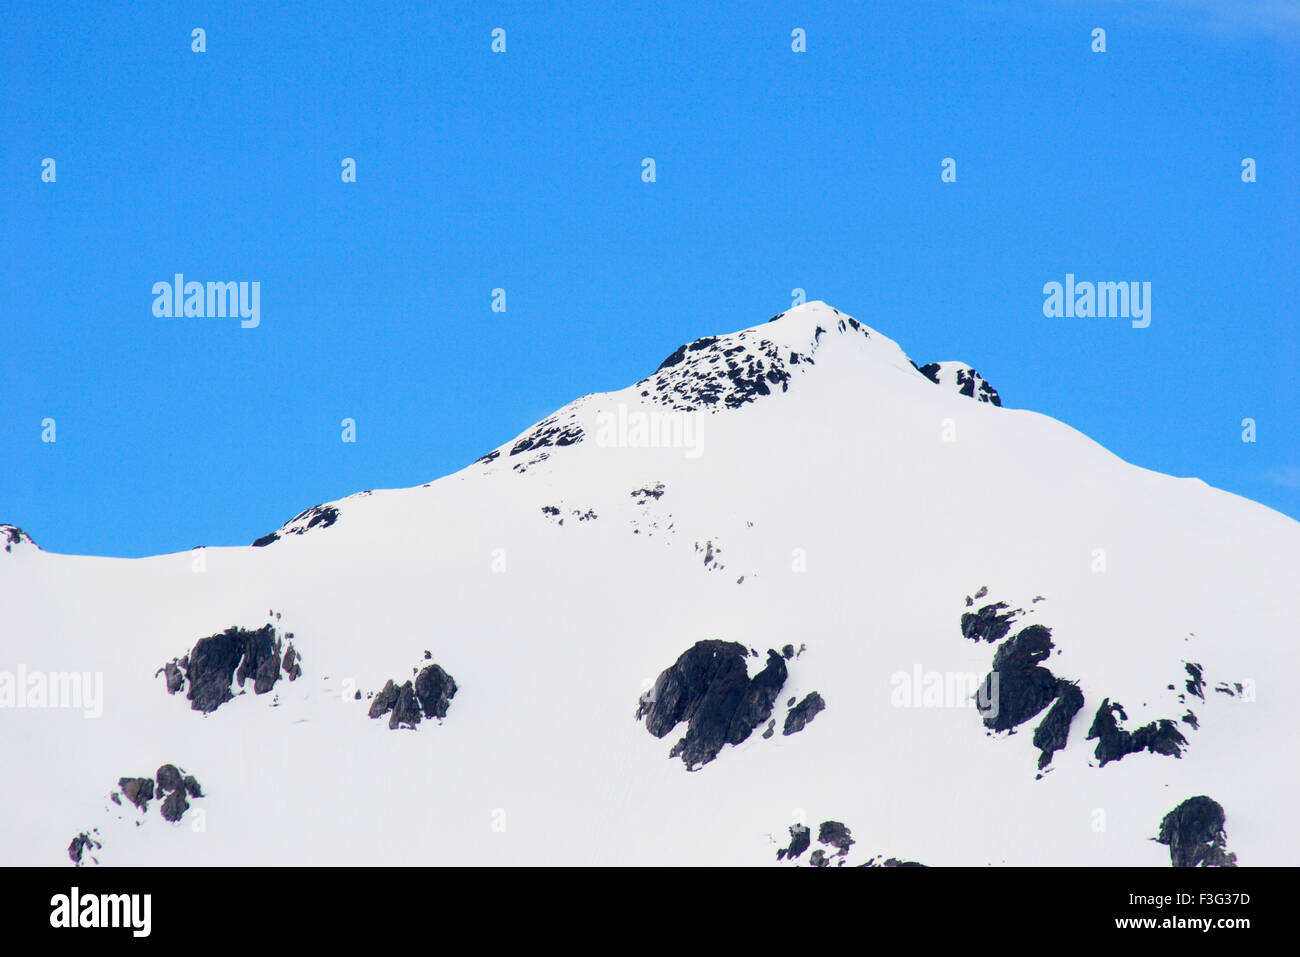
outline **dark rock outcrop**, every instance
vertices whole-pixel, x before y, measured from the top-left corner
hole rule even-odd
[[[1049,656],[1053,646],[1050,629],[1040,625],[1030,625],[1000,645],[994,655],[991,674],[985,678],[980,700],[997,705],[988,710],[983,719],[985,726],[995,731],[1009,730],[1030,719],[1049,705],[1057,695],[1059,681],[1050,671],[1039,664]]]
[[[725,744],[739,745],[761,724],[768,720],[787,675],[785,660],[776,651],[769,651],[765,668],[751,680],[746,667],[747,650],[740,643],[708,639],[696,643],[660,674],[651,690],[641,697],[636,715],[638,720],[644,718],[648,732],[660,739],[685,720],[689,729],[673,748],[669,757],[680,757],[690,771],[713,760]]]
[[[186,798],[186,792],[184,788],[180,788],[167,795],[161,806],[161,814],[164,819],[172,823],[180,821],[185,812],[190,806]]]
[[[1097,740],[1095,755],[1101,766],[1130,754],[1144,751],[1178,757],[1187,742],[1174,721],[1165,719],[1150,723],[1131,733],[1121,727],[1120,722],[1127,718],[1120,704],[1112,704],[1107,697],[1098,709],[1086,739]]]
[[[414,682],[414,692],[419,701],[424,718],[445,718],[452,699],[458,690],[454,679],[441,667],[435,664],[428,666],[421,671]]]
[[[430,664],[419,672],[414,681],[408,680],[399,685],[393,680],[387,681],[383,689],[375,695],[368,712],[370,718],[375,719],[390,714],[389,727],[394,730],[403,727],[413,730],[423,718],[440,719],[446,718],[451,701],[458,689],[453,677],[437,664]]]
[[[1074,717],[1082,708],[1085,702],[1084,695],[1076,683],[1062,680],[1057,683],[1057,694],[1054,702],[1044,718],[1035,729],[1033,737],[1033,745],[1042,751],[1037,765],[1041,771],[1049,764],[1055,752],[1065,748],[1068,740],[1069,727]]]
[[[118,786],[123,796],[131,803],[142,811],[147,811],[149,801],[154,798],[155,784],[153,778],[141,777],[132,778],[124,777],[119,779]]]
[[[991,643],[997,642],[1006,636],[1010,630],[1014,618],[1021,613],[1019,609],[1010,609],[1006,603],[1000,602],[980,607],[976,613],[963,613],[961,617],[961,629],[963,636],[969,639]]]
[[[819,713],[827,708],[825,702],[818,692],[812,691],[787,713],[782,733],[786,736],[796,733],[804,729],[815,717]]]
[[[810,847],[811,839],[811,831],[806,825],[795,823],[789,827],[791,842],[788,847],[778,850],[777,855],[778,860],[786,859],[794,860]]]
[[[851,845],[855,843],[851,835],[850,829],[842,823],[834,821],[825,821],[820,825],[818,837],[819,842],[837,848],[838,856],[842,857],[846,856]]]
[[[159,768],[156,775],[157,789],[160,794],[183,788],[184,780],[178,768],[174,765],[166,764]]]
[[[390,712],[398,700],[398,686],[390,679],[375,696],[371,703],[368,714],[371,719],[376,719]]]
[[[1225,812],[1221,805],[1207,796],[1190,797],[1163,817],[1156,840],[1170,848],[1171,865],[1175,867],[1236,867],[1236,855],[1226,851]]]
[[[301,658],[291,644],[282,656],[280,639],[273,625],[268,624],[254,631],[233,626],[222,633],[200,639],[186,656],[165,664],[157,673],[164,674],[168,693],[175,694],[188,685],[186,696],[194,710],[210,713],[234,697],[232,682],[242,687],[251,678],[255,694],[262,695],[271,690],[283,674],[293,681],[301,675]]]
[[[90,832],[83,832],[74,837],[68,848],[68,855],[71,861],[77,866],[81,866],[83,862],[83,856],[87,850],[100,849],[103,845],[90,836]]]

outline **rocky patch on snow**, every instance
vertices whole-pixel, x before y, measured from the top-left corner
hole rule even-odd
[[[274,626],[268,623],[255,631],[233,626],[221,633],[200,639],[189,653],[162,666],[155,674],[164,676],[168,693],[173,695],[184,689],[193,710],[209,713],[236,697],[232,688],[235,683],[242,689],[248,680],[252,679],[254,694],[266,695],[283,676],[292,681],[301,676],[301,657],[293,644],[293,633],[287,633],[283,643]]]
[[[168,763],[159,767],[153,777],[121,777],[117,789],[110,793],[109,800],[120,809],[134,807],[141,816],[136,821],[137,826],[143,823],[143,816],[148,814],[150,802],[158,801],[161,819],[170,823],[179,823],[191,807],[190,800],[205,797],[198,780],[176,765]],[[77,867],[87,863],[99,863],[92,853],[103,848],[99,827],[76,834],[68,848],[68,857]]]
[[[913,366],[930,381],[950,389],[961,395],[1000,407],[1002,403],[999,394],[995,388],[972,368],[964,363],[956,362],[929,363],[920,367],[913,362]]]
[[[661,673],[651,689],[641,696],[636,714],[655,738],[663,738],[684,721],[687,733],[671,749],[669,758],[680,757],[688,770],[695,770],[715,759],[726,744],[740,745],[757,729],[767,722],[762,738],[773,737],[776,720],[773,715],[778,697],[788,678],[786,661],[795,656],[792,646],[785,646],[788,654],[769,649],[764,667],[750,678],[747,659],[759,655],[738,643],[716,640],[699,641]],[[787,702],[784,735],[798,732],[826,705],[819,694],[813,691],[796,707],[792,698]]]
[[[1097,740],[1095,754],[1100,766],[1119,760],[1128,755],[1144,751],[1176,757],[1180,757],[1182,750],[1188,743],[1172,719],[1159,719],[1130,732],[1122,728],[1121,722],[1128,719],[1123,707],[1107,698],[1102,703],[1095,715],[1086,740]]]
[[[1169,847],[1172,867],[1237,867],[1237,855],[1226,850],[1225,811],[1220,804],[1207,796],[1202,795],[1188,798],[1163,817],[1156,841]]]
[[[15,548],[26,545],[39,549],[31,538],[19,527],[6,524],[0,524],[0,542],[3,546],[6,553],[12,553]]]
[[[808,859],[808,865],[814,867],[846,866],[851,847],[856,843],[849,828],[839,821],[828,820],[822,822],[817,829],[817,842],[823,846],[813,850]],[[790,844],[776,852],[777,860],[793,863],[812,846],[812,831],[808,826],[797,822],[789,826]],[[876,854],[855,866],[862,867],[918,867],[925,866],[915,862],[901,860],[893,857],[885,858]]]
[[[335,524],[339,517],[339,509],[330,505],[319,505],[300,513],[278,530],[256,540],[252,543],[253,547],[264,547],[277,541],[284,535],[301,535],[315,528],[325,529]]]
[[[452,700],[458,689],[456,681],[438,664],[429,664],[422,669],[412,668],[413,677],[400,684],[390,678],[378,693],[373,695],[368,713],[371,720],[389,715],[389,728],[395,730],[400,728],[415,729],[422,719],[436,719],[440,721],[446,717]],[[431,658],[431,653],[425,652],[426,661]]]
[[[541,508],[541,513],[558,525],[564,525],[566,517],[574,519],[579,522],[594,520],[598,518],[597,512],[590,508],[569,508],[564,506],[546,505]]]
[[[961,615],[961,631],[964,638],[997,644],[991,669],[976,695],[984,723],[991,733],[1010,732],[1047,709],[1047,713],[1034,729],[1032,742],[1039,751],[1038,766],[1040,778],[1056,753],[1067,747],[1071,722],[1085,705],[1085,693],[1078,682],[1056,676],[1043,665],[1055,648],[1050,629],[1038,623],[1026,626],[1008,638],[1013,621],[1025,611],[998,600]],[[1128,718],[1122,705],[1105,698],[1095,713],[1085,740],[1097,742],[1093,753],[1099,767],[1140,751],[1179,758],[1189,743],[1174,719],[1160,718],[1131,731],[1122,726]],[[1185,661],[1185,691],[1176,696],[1182,704],[1189,695],[1204,701],[1205,678],[1201,664]],[[1243,684],[1222,682],[1214,689],[1237,698],[1245,693]],[[1188,708],[1180,720],[1194,731],[1200,727],[1197,716]],[[973,596],[965,597],[969,609],[989,592],[984,586]],[[1169,683],[1166,690],[1177,692],[1176,684]]]
[[[804,352],[782,346],[755,328],[720,337],[708,336],[681,346],[665,359],[651,376],[638,382],[642,397],[677,411],[710,411],[738,408],[774,393],[788,391],[794,372],[815,364],[813,356],[827,330],[818,324]],[[869,338],[869,331],[854,319],[844,317],[836,310],[831,310],[839,318],[838,331],[853,331]],[[785,316],[783,312],[769,321],[775,322]]]

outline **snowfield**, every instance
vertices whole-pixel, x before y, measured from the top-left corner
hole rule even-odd
[[[993,388],[959,362],[924,375],[892,340],[815,301],[750,329],[684,346],[654,375],[620,392],[586,396],[461,471],[421,487],[361,493],[301,515],[259,547],[209,548],[133,560],[49,554],[14,534],[0,556],[0,671],[102,675],[102,716],[77,707],[40,707],[30,688],[15,687],[1,712],[0,761],[8,776],[0,832],[3,864],[70,865],[69,842],[86,833],[82,865],[454,864],[776,865],[798,822],[811,828],[811,847],[794,861],[856,864],[888,857],[931,865],[1170,865],[1170,848],[1153,840],[1169,812],[1192,796],[1209,795],[1225,812],[1226,849],[1244,866],[1300,864],[1300,834],[1290,824],[1300,723],[1286,684],[1300,672],[1300,524],[1251,500],[1127,464],[1069,426],[1030,411],[996,406]],[[668,694],[659,676],[699,641],[739,642],[752,678],[775,650],[788,672],[766,718],[693,770],[671,752],[688,724],[655,738],[637,709]],[[1050,628],[1050,651],[1035,663],[1083,692],[1064,744],[1041,771],[1034,733],[1046,707],[1006,733],[987,729],[963,679],[988,673],[999,649],[1033,624]],[[252,632],[270,623],[277,641],[271,690],[257,695],[252,674],[212,711],[194,710],[185,685],[170,695],[165,667],[232,626]],[[436,663],[456,682],[446,716],[390,729],[390,714],[369,718],[374,695]],[[1124,731],[1168,720],[1185,741],[1174,754],[1142,749],[1102,764],[1089,731],[1104,701],[1122,704]],[[152,776],[171,763],[202,785],[178,822],[163,820],[158,797],[141,810],[123,796],[119,779]],[[1000,603],[1017,612],[997,641],[963,635],[962,617]],[[782,733],[791,705],[815,691],[826,704],[800,731]],[[822,821],[846,824],[854,841],[845,854],[817,838]],[[301,674],[275,669],[291,633]],[[1012,707],[1018,678],[1004,673],[998,707]]]

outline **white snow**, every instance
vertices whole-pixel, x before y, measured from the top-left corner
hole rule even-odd
[[[597,443],[602,412],[666,413],[641,384],[579,400],[553,417],[585,430],[580,443],[499,456],[427,485],[342,499],[337,523],[258,548],[214,548],[134,560],[57,555],[27,547],[0,554],[0,670],[103,672],[103,717],[71,709],[5,708],[0,758],[8,779],[0,863],[60,864],[74,835],[98,827],[104,864],[773,864],[795,821],[837,820],[853,829],[852,862],[883,854],[935,865],[1169,864],[1168,849],[1151,841],[1164,814],[1187,797],[1207,793],[1226,808],[1228,845],[1244,865],[1300,864],[1300,834],[1289,824],[1297,776],[1294,758],[1300,523],[1232,494],[1128,465],[1070,427],[1042,415],[978,403],[925,380],[893,341],[816,302],[718,344],[767,342],[813,356],[781,389],[736,408],[689,412],[700,449]],[[961,637],[965,597],[987,584],[991,601],[1026,609],[1015,625],[1047,624],[1059,651],[1045,665],[1080,684],[1087,701],[1046,775],[1037,781],[1032,720],[1010,735],[988,736],[970,707],[895,708],[890,680],[897,671],[987,672],[994,647]],[[656,740],[633,718],[640,693],[693,642],[720,637],[758,650],[805,645],[780,696],[776,737],[752,737],[692,774],[667,753],[685,727]],[[304,674],[260,697],[249,691],[206,716],[167,692],[157,668],[230,625],[255,628],[269,620],[294,635]],[[1084,736],[1103,697],[1124,704],[1128,729],[1192,709],[1201,721],[1181,759],[1142,753],[1099,769]],[[367,716],[368,694],[422,666],[426,648],[460,686],[446,719],[399,732]],[[165,762],[196,776],[206,793],[177,826],[107,800],[121,776],[150,776]],[[785,699],[817,690],[828,706],[801,734],[780,735]],[[1207,701],[1180,701],[1186,660],[1204,664]],[[1217,682],[1253,682],[1254,701],[1212,692]],[[631,495],[662,482],[661,498]]]

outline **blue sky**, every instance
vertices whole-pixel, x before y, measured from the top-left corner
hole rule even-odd
[[[131,556],[252,541],[307,507],[364,489],[415,485],[456,470],[580,394],[629,386],[685,341],[754,324],[788,307],[796,286],[895,338],[916,362],[965,359],[999,388],[1007,404],[1058,417],[1137,465],[1203,480],[1300,517],[1297,278],[1300,28],[1288,5],[1265,2],[816,3],[485,3],[415,4],[17,3],[0,9],[3,214],[0,284],[5,371],[0,389],[0,521],[20,525],[49,551]],[[242,330],[237,319],[156,319],[151,286],[180,271],[190,279],[261,282],[261,326]],[[1153,323],[1043,317],[1043,285],[1070,272],[1082,279],[1151,281]],[[942,158],[957,159],[957,182],[940,183]],[[357,183],[341,182],[342,158],[357,159]],[[357,443],[339,441],[344,417],[357,420]],[[507,30],[506,54],[489,51],[494,27]],[[1242,158],[1257,160],[1258,182],[1241,182]],[[206,29],[207,53],[191,52],[192,28]],[[642,158],[656,159],[657,183],[641,182]],[[41,182],[42,158],[56,159],[57,182]],[[494,287],[507,289],[507,312],[490,310]],[[1258,442],[1240,441],[1245,417],[1257,420]],[[1089,49],[1094,27],[1107,30],[1105,54]],[[807,53],[791,52],[793,28],[807,31]],[[41,442],[42,419],[55,418],[57,442]]]

